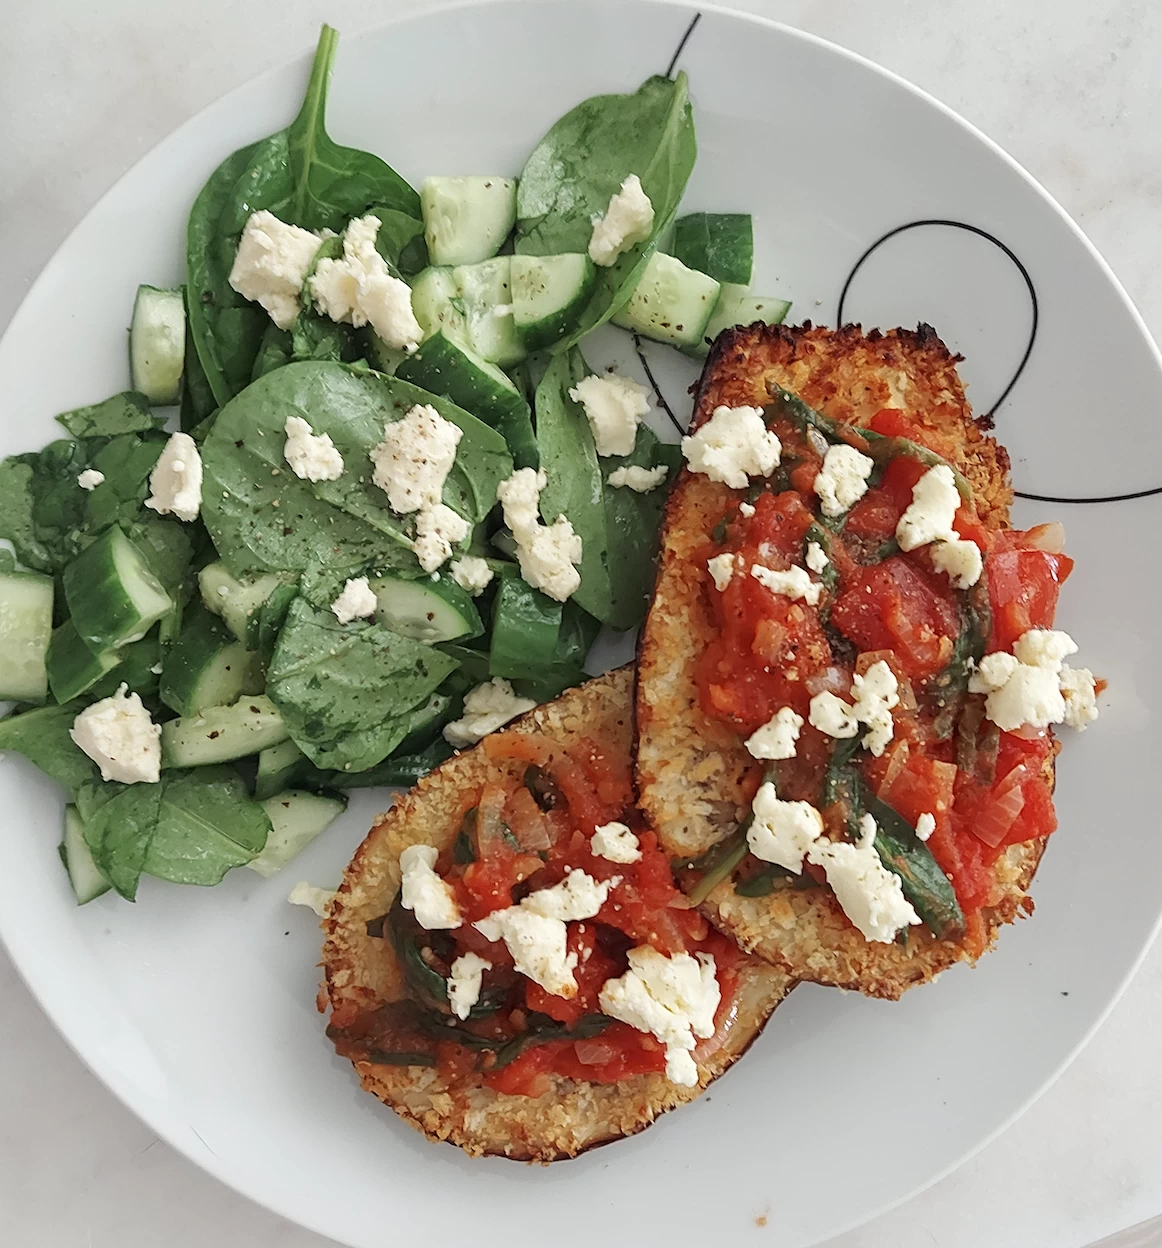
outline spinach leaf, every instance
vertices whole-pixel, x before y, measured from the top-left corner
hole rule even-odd
[[[9,715],[0,720],[0,751],[8,750],[22,755],[66,790],[70,801],[76,800],[78,792],[88,783],[100,780],[98,768],[74,743],[68,733],[74,720],[83,708],[84,702],[76,701],[60,706],[50,706]]]
[[[536,255],[586,251],[592,232],[592,217],[606,213],[610,199],[627,176],[636,172],[655,209],[652,237],[620,257],[612,266],[600,269],[598,283],[574,333],[553,349],[563,351],[604,321],[626,301],[662,235],[670,226],[696,159],[696,141],[685,73],[674,79],[650,77],[635,94],[596,96],[582,102],[553,125],[528,158],[518,185],[516,251]]]
[[[375,246],[391,268],[406,278],[417,274],[428,265],[428,255],[424,235],[423,222],[416,215],[380,204],[373,204],[367,211],[378,218],[381,224],[376,237]]]
[[[569,397],[569,391],[592,371],[577,348],[554,357],[536,390],[535,399],[537,444],[547,483],[540,497],[540,510],[548,524],[565,514],[582,540],[581,584],[571,598],[596,618],[607,621],[613,608],[609,565],[616,557],[608,541],[603,479],[589,423],[581,405]]]
[[[191,325],[189,291],[185,288],[184,295],[186,314],[184,362],[179,413],[179,425],[182,430],[190,433],[211,419],[217,408],[218,404],[198,354]],[[272,322],[271,328],[277,330]]]
[[[291,606],[269,666],[267,693],[279,708],[297,745],[317,767],[352,772],[365,771],[383,760],[401,743],[409,729],[408,712],[423,703],[456,666],[456,660],[424,644],[407,639],[377,624],[340,624],[330,611],[316,609],[300,597]]]
[[[389,510],[386,493],[373,484],[369,453],[381,441],[385,424],[400,418],[417,403],[428,403],[463,430],[454,466],[445,484],[444,502],[476,523],[495,506],[496,486],[513,470],[503,437],[462,410],[399,379],[322,361],[291,364],[259,379],[221,410],[203,446],[204,484],[203,519],[223,560],[236,576],[269,571],[300,573],[309,564],[356,566],[369,565],[407,575],[421,575],[404,521]],[[307,420],[317,434],[329,434],[345,460],[345,470],[339,480],[313,483],[294,476],[283,457],[286,418],[296,415]]]
[[[134,391],[127,391],[113,396],[100,403],[80,408],[58,415],[56,419],[72,435],[77,438],[107,436],[159,429],[165,425],[165,416],[154,416],[146,396]]]
[[[77,486],[77,477],[88,465],[85,442],[61,440],[49,444],[42,451],[9,457],[0,464],[0,536],[11,540],[21,564],[40,571],[57,573],[88,543],[83,539],[88,495]]]
[[[134,901],[140,877],[144,872],[179,884],[216,885],[230,869],[248,863],[264,846],[272,825],[261,805],[250,798],[240,775],[231,767],[205,767],[189,771],[164,773],[158,784],[115,785],[113,795],[93,809],[90,802],[83,833],[97,863],[121,896]]]
[[[700,271],[720,282],[746,286],[751,282],[753,262],[753,230],[751,214],[698,212],[679,217],[674,226],[672,254],[687,267]]]
[[[291,362],[294,350],[292,334],[270,322],[265,329],[252,367],[251,380],[256,380],[268,373]]]
[[[378,156],[336,144],[325,130],[325,109],[331,69],[338,38],[337,31],[323,25],[305,97],[298,116],[288,128],[233,154],[213,173],[192,207],[187,233],[187,261],[190,320],[196,351],[207,381],[219,405],[225,404],[250,381],[268,318],[262,309],[243,300],[229,285],[228,278],[242,230],[253,211],[267,208],[285,221],[308,229],[342,231],[348,220],[376,206],[423,224],[418,194]],[[399,239],[401,223],[393,217],[389,237]]]

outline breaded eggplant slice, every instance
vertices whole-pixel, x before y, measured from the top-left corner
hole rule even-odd
[[[641,806],[667,852],[676,858],[696,858],[733,831],[749,810],[740,783],[754,763],[737,732],[701,711],[695,677],[696,662],[713,634],[704,567],[695,559],[729,500],[743,494],[683,469],[666,506],[655,595],[640,639],[636,702],[636,772]],[[930,327],[863,332],[858,325],[832,330],[808,324],[798,327],[756,325],[725,332],[713,346],[696,393],[692,430],[704,423],[718,406],[763,405],[768,402],[767,381],[776,382],[834,420],[865,425],[882,407],[901,407],[927,430],[926,441],[964,474],[972,486],[980,519],[991,528],[1007,528],[1011,499],[1007,453],[972,415],[952,355]],[[709,918],[743,947],[785,969],[793,978],[839,986],[892,1000],[960,960],[970,961],[994,944],[999,927],[1033,908],[1026,893],[1044,847],[1043,839],[1011,847],[996,863],[995,903],[984,912],[983,949],[970,951],[964,940],[938,940],[925,928],[911,928],[906,945],[867,942],[845,916],[828,888],[779,891],[764,897],[740,897],[729,880],[711,892],[703,908]]]
[[[434,1141],[455,1143],[471,1155],[497,1155],[541,1164],[575,1156],[588,1148],[642,1131],[664,1112],[692,1100],[746,1051],[793,983],[782,971],[755,957],[742,966],[736,1015],[720,1049],[698,1062],[699,1086],[677,1087],[660,1074],[634,1077],[616,1084],[594,1084],[556,1076],[551,1091],[537,1098],[497,1093],[478,1083],[448,1086],[434,1068],[379,1065],[369,1061],[353,1061],[363,1087]],[[367,935],[367,924],[387,912],[400,886],[399,856],[408,845],[427,844],[443,850],[457,837],[464,793],[478,788],[501,767],[476,747],[453,758],[423,779],[375,824],[348,867],[324,927],[325,994],[333,1012],[371,1009],[404,996],[402,974],[388,941]],[[508,728],[547,734],[558,741],[587,736],[629,754],[632,728],[632,670],[624,668],[591,681],[523,717]],[[525,764],[511,763],[514,773]]]

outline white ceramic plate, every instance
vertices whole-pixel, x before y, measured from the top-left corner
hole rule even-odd
[[[1159,612],[1157,552],[1139,536],[1158,530],[1162,502],[1153,498],[1095,505],[1018,504],[1018,523],[1063,517],[1078,564],[1059,612],[1088,664],[1112,682],[1098,727],[1066,742],[1059,775],[1061,825],[1036,883],[1037,919],[1003,933],[998,953],[892,1005],[812,988],[797,990],[746,1059],[702,1100],[641,1136],[549,1170],[468,1158],[422,1140],[357,1088],[348,1064],[333,1057],[314,1006],[318,937],[310,915],[283,904],[292,879],[334,883],[378,804],[368,795],[282,879],[264,880],[242,870],[211,891],[146,882],[136,907],[106,897],[78,911],[56,857],[61,802],[50,784],[16,760],[0,766],[0,933],[42,1005],[97,1075],[169,1142],[224,1181],[289,1218],[360,1248],[465,1230],[481,1248],[510,1243],[514,1224],[545,1228],[563,1248],[609,1237],[717,1243],[768,1219],[782,1248],[808,1244],[866,1218],[952,1168],[1042,1091],[1098,1023],[1144,952],[1162,907],[1162,846],[1144,779],[1153,772],[1161,678],[1149,631]],[[794,298],[794,317],[833,321],[841,285],[864,249],[888,230],[917,219],[956,219],[997,235],[1028,270],[1041,321],[1026,369],[996,419],[1020,490],[1081,498],[1122,494],[1162,484],[1162,372],[1144,326],[1100,258],[1050,198],[992,144],[928,97],[866,62],[810,37],[747,17],[707,12],[680,56],[692,83],[701,153],[684,206],[755,213],[758,289]],[[640,0],[583,0],[551,5],[513,1],[430,13],[340,46],[328,120],[337,139],[377,151],[414,182],[431,172],[517,172],[535,139],[566,109],[593,92],[628,90],[667,66],[694,11]],[[205,177],[228,151],[284,126],[298,108],[306,57],[221,99],[154,150],[103,199],[47,266],[0,344],[1,451],[38,447],[53,434],[52,414],[125,386],[124,329],[136,283],[180,281],[185,212]],[[951,227],[925,226],[895,237],[874,253],[852,282],[845,312],[869,325],[930,321],[965,358],[963,372],[978,410],[989,410],[1025,352],[1033,318],[1028,289],[1013,263],[987,239]],[[652,348],[662,386],[684,417],[689,373]],[[603,348],[629,365],[625,338],[610,330]]]

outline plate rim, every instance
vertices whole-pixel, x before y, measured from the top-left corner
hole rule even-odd
[[[924,88],[862,53],[790,23],[709,0],[637,0],[658,10],[690,14],[691,20],[720,16],[773,30],[859,66],[892,83],[969,134],[1013,172],[1052,211],[1093,260],[1122,303],[1162,374],[1162,351],[1134,301],[1096,244],[1043,184],[986,132]],[[85,1053],[55,1008],[50,1006],[15,951],[8,935],[4,908],[0,905],[0,941],[19,978],[56,1031],[82,1064],[118,1102],[181,1156],[243,1198],[287,1222],[332,1240],[335,1232],[306,1215],[290,1215],[244,1187],[245,1177],[238,1175],[203,1142],[200,1147],[178,1133],[175,1123],[161,1118],[144,1099],[102,1071],[100,1055]],[[1006,1131],[1046,1093],[1090,1042],[1117,1005],[1162,931],[1161,906],[1144,943],[1100,1010],[1068,1053],[997,1125],[941,1169],[899,1194],[826,1232],[825,1240],[841,1236],[902,1206],[959,1169]],[[272,80],[294,64],[309,61],[309,46],[207,101],[125,167],[61,239],[26,290],[0,338],[1,347],[29,301],[47,281],[62,252],[129,174],[164,144],[168,144],[196,124],[204,112]],[[388,30],[426,21],[433,14],[527,4],[529,0],[430,0],[424,8],[364,26],[343,38],[350,43]],[[612,6],[618,0],[553,0],[559,8],[584,2]]]

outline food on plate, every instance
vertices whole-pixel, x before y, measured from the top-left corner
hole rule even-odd
[[[341,1054],[351,1059],[364,1087],[432,1139],[453,1142],[469,1152],[548,1162],[644,1129],[663,1111],[691,1100],[743,1053],[792,984],[785,972],[741,952],[687,903],[673,883],[669,861],[633,807],[631,775],[633,671],[625,667],[568,692],[434,770],[377,822],[352,861],[324,920],[325,997],[331,1012],[328,1033]]]
[[[755,326],[719,337],[700,382],[683,473],[667,501],[659,576],[639,651],[637,776],[643,812],[677,865],[682,886],[722,930],[794,976],[892,998],[958,961],[975,961],[994,944],[1000,926],[1032,910],[1028,886],[1056,821],[1052,801],[1057,724],[1082,730],[1096,715],[1101,682],[1068,662],[1078,645],[1054,625],[1059,589],[1072,570],[1059,524],[1012,530],[1007,454],[970,411],[951,356],[932,329],[878,331]]]
[[[134,900],[142,874],[182,883],[214,883],[238,864],[276,871],[343,806],[332,794],[358,786],[406,784],[522,711],[584,681],[587,655],[602,626],[628,631],[643,619],[665,489],[679,458],[649,427],[652,393],[632,378],[588,364],[577,344],[612,315],[634,332],[701,353],[707,333],[744,318],[782,319],[789,304],[751,294],[751,218],[745,214],[676,214],[696,153],[686,76],[650,79],[635,92],[587,99],[552,126],[516,176],[429,176],[417,191],[377,155],[335,143],[324,124],[337,32],[323,27],[300,112],[287,128],[231,154],[211,173],[188,214],[185,286],[140,286],[132,312],[126,392],[58,417],[69,437],[0,464],[0,536],[13,546],[0,561],[0,697],[19,704],[0,723],[0,748],[24,755],[61,784],[71,804],[61,851],[80,902],[109,890]],[[203,826],[184,819],[174,796],[214,813]],[[657,252],[673,225],[675,256]]]

